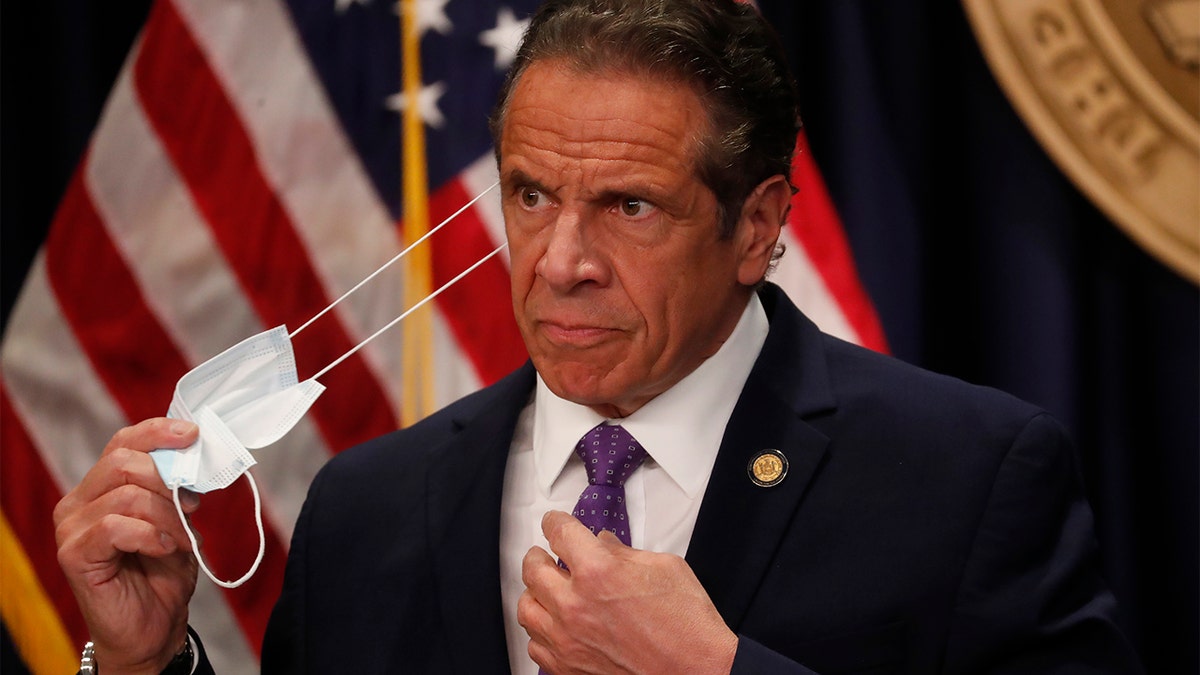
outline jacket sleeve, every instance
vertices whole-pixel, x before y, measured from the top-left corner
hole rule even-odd
[[[813,671],[786,658],[743,635],[738,635],[738,645],[730,675],[816,675]]]
[[[1049,415],[1035,415],[1014,440],[996,474],[959,586],[947,639],[944,671],[952,673],[1142,673],[1136,653],[1118,624],[1116,602],[1102,577],[1091,511],[1086,501],[1074,449],[1064,429]]]

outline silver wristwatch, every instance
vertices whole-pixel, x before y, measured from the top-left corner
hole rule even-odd
[[[85,643],[81,656],[79,671],[80,675],[97,675],[94,658],[94,644],[91,640]]]
[[[178,672],[191,673],[194,665],[194,652],[190,634],[179,651],[168,664],[164,672],[169,673]],[[93,641],[86,641],[82,652],[79,669],[79,675],[98,675],[98,670],[94,656],[94,645]]]

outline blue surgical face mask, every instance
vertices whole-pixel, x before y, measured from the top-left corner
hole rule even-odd
[[[246,471],[257,462],[248,450],[265,447],[279,439],[297,423],[326,388],[314,379],[299,382],[290,338],[283,325],[244,340],[190,371],[179,380],[167,416],[194,422],[200,428],[197,440],[184,449],[159,449],[150,453],[165,484],[172,489],[177,509],[201,568],[214,583],[229,588],[240,586],[255,573],[265,551],[265,539],[262,526],[260,497],[252,475]],[[186,489],[199,493],[225,488],[244,473],[254,493],[256,523],[260,540],[259,552],[250,570],[240,579],[230,583],[217,579],[207,567],[178,499],[178,489]]]
[[[261,448],[277,441],[297,423],[326,388],[314,379],[298,382],[294,356],[286,328],[281,326],[246,339],[192,370],[178,381],[167,417],[192,421],[200,427],[199,438],[190,446],[180,450],[160,449],[150,453],[166,485],[171,488],[185,488],[200,494],[227,487],[257,462],[248,450]]]

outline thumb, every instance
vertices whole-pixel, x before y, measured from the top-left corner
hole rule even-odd
[[[569,567],[575,560],[593,556],[597,553],[599,546],[591,531],[574,516],[563,511],[549,511],[543,516],[542,525],[543,533],[552,552]]]
[[[622,548],[629,548],[612,531],[604,529],[600,531],[596,538],[607,547],[616,546]]]

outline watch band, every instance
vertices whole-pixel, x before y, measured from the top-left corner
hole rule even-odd
[[[195,653],[193,648],[191,635],[189,634],[180,650],[175,654],[162,671],[161,675],[190,675],[195,665]],[[86,641],[81,656],[79,670],[79,675],[98,675],[98,669],[94,655],[94,645],[93,641]]]
[[[186,638],[183,647],[173,658],[162,671],[161,675],[191,675],[194,664],[194,652],[190,633]]]
[[[97,675],[96,665],[94,658],[94,643],[91,641],[87,641],[84,646],[81,656],[79,671],[79,675]]]

